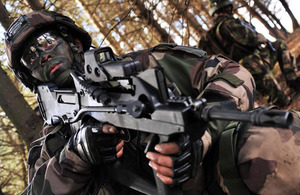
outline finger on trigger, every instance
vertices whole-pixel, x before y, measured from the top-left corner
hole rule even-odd
[[[123,154],[123,152],[124,148],[121,148],[121,150],[117,152],[117,158],[120,158]]]
[[[120,141],[120,144],[119,142],[117,146],[116,147],[117,152],[118,151],[122,148],[124,147],[124,141],[122,141],[124,140]]]
[[[180,151],[180,149],[178,145],[174,142],[170,142],[168,143],[164,143],[158,144],[155,146],[155,150],[158,152],[162,153],[163,154],[178,154]]]
[[[102,128],[103,133],[117,133],[117,128],[115,126],[108,124],[104,124]]]
[[[161,166],[157,164],[152,161],[149,162],[150,167],[151,167],[156,171],[158,171],[156,172],[166,176],[171,177],[174,175],[173,172],[173,170],[171,168],[167,167]]]
[[[163,155],[158,153],[152,152],[148,152],[146,155],[147,158],[157,164],[167,167],[172,167],[173,163],[172,158],[168,156]]]

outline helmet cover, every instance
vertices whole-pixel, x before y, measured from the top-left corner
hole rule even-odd
[[[43,10],[39,11],[35,11],[28,13],[24,15],[20,15],[18,19],[12,23],[5,34],[5,48],[6,52],[9,62],[10,67],[21,82],[32,90],[34,91],[37,86],[40,82],[38,80],[31,76],[30,72],[20,61],[24,47],[28,44],[28,40],[33,36],[39,33],[49,31],[56,31],[60,33],[64,33],[71,34],[74,38],[78,38],[83,44],[83,50],[85,51],[89,49],[91,45],[91,38],[89,34],[84,30],[77,26],[74,21],[70,18],[61,14],[54,12]]]

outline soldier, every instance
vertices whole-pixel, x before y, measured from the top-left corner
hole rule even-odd
[[[29,178],[29,184],[23,194],[136,194],[137,192],[111,179],[106,167],[117,160],[122,163],[124,167],[145,178],[153,181],[153,168],[163,183],[181,188],[185,193],[224,194],[240,189],[239,194],[246,192],[250,193],[271,194],[276,189],[283,194],[299,194],[299,156],[300,152],[298,129],[288,130],[270,128],[266,131],[245,125],[238,125],[223,121],[214,121],[210,122],[203,136],[199,139],[192,142],[187,134],[177,136],[169,142],[156,145],[154,152],[143,153],[149,134],[129,130],[130,139],[125,142],[116,136],[116,132],[123,132],[112,125],[92,118],[86,118],[79,129],[71,129],[67,126],[62,124],[52,126],[46,123],[42,131],[43,137],[37,141],[42,143],[31,148],[28,156]],[[11,25],[6,34],[5,45],[10,67],[21,82],[35,93],[39,84],[52,82],[60,88],[72,89],[74,87],[69,73],[72,70],[83,73],[84,58],[82,54],[91,46],[91,39],[87,32],[77,26],[70,18],[57,13],[42,10],[22,15]],[[200,98],[206,98],[209,104],[216,104],[229,109],[250,110],[253,106],[255,84],[250,73],[236,62],[217,55],[207,56],[202,50],[171,44],[161,44],[152,48],[123,55],[119,58],[127,61],[128,58],[139,61],[145,69],[160,66],[164,68],[169,83],[178,88],[177,93]],[[227,177],[226,171],[241,172],[240,183],[233,187]],[[236,147],[236,151],[226,148],[225,153],[221,151],[219,164],[219,144],[230,143],[225,145],[231,147],[231,141]],[[231,140],[223,139],[223,132],[229,132],[230,137],[238,137],[237,142]],[[268,146],[274,142],[279,150],[269,151]],[[224,161],[222,156],[233,156],[233,162]],[[99,129],[102,134],[96,134],[92,132],[93,127]],[[220,165],[231,165],[231,169]],[[242,189],[238,186],[247,186]],[[196,170],[196,174],[191,173]]]
[[[287,86],[298,92],[299,88],[300,79],[293,55],[289,51],[286,44],[283,40],[279,39],[276,42],[272,43],[261,34],[256,31],[254,26],[241,19],[235,19],[233,16],[233,5],[232,0],[209,0],[210,9],[208,13],[212,16],[213,26],[207,33],[206,37],[202,37],[199,43],[199,47],[210,53],[220,53],[238,62],[251,72],[256,82],[259,95],[265,96],[269,97],[268,102],[282,107],[289,105],[291,98],[286,95],[271,71],[274,67],[275,63],[279,62],[281,71],[286,81]]]

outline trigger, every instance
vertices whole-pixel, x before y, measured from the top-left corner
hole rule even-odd
[[[155,145],[159,143],[159,136],[155,134],[151,134],[149,137],[149,140],[144,151],[144,153],[146,153],[150,151],[154,151],[154,149]]]
[[[122,131],[124,132],[122,134],[121,131],[118,132],[117,137],[125,141],[125,142],[129,142],[131,138],[129,131],[126,129]]]

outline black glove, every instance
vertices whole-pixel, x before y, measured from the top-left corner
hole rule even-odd
[[[180,185],[187,181],[189,179],[195,176],[197,170],[202,160],[203,146],[201,139],[198,139],[194,141],[191,141],[190,136],[186,134],[179,134],[172,138],[171,139],[171,140],[176,142],[179,146],[181,151],[180,154],[174,155],[171,156],[173,163],[173,185]]]
[[[117,157],[116,147],[121,140],[114,134],[107,134],[103,133],[102,128],[104,124],[97,121],[91,118],[90,120],[83,124],[77,132],[70,138],[69,143],[69,149],[75,152],[84,161],[95,165],[112,163],[112,162],[116,161]]]

